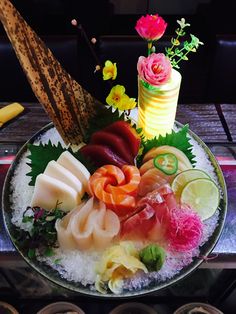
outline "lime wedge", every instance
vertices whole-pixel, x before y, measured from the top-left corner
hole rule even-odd
[[[197,169],[189,169],[179,173],[174,179],[171,186],[174,193],[178,200],[180,197],[183,189],[187,183],[193,180],[202,178],[206,178],[210,179],[210,178],[204,171]]]
[[[215,212],[218,207],[220,199],[220,195],[219,190],[216,184],[212,180],[204,178],[196,179],[187,183],[183,190],[181,194],[181,198],[180,199],[182,203],[189,205],[192,209],[196,211],[203,220],[210,218]]]

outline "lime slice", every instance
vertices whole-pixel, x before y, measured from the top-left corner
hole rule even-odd
[[[215,183],[211,179],[202,178],[200,179],[196,179],[187,183],[183,190],[181,194],[181,198],[180,199],[182,203],[189,205],[192,209],[196,211],[203,220],[207,219],[213,215],[218,207],[220,199],[220,195],[219,190]]]
[[[188,169],[178,174],[174,179],[171,186],[174,193],[178,200],[180,197],[183,189],[187,183],[193,180],[202,178],[206,178],[210,179],[210,178],[204,171],[197,169]]]

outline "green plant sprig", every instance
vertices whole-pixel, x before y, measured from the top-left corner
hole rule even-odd
[[[178,65],[181,60],[185,61],[189,60],[187,55],[191,52],[196,52],[199,47],[199,45],[203,45],[203,44],[195,35],[191,34],[190,33],[191,41],[184,41],[183,46],[183,48],[179,49],[178,47],[181,43],[179,39],[184,36],[186,35],[185,28],[190,26],[190,24],[185,22],[185,21],[184,17],[180,20],[176,20],[179,25],[179,26],[176,30],[177,37],[171,39],[172,46],[168,48],[166,48],[166,54],[169,59],[171,63],[173,68],[179,69],[179,65]]]
[[[53,248],[56,247],[57,237],[57,233],[55,227],[55,223],[57,219],[61,219],[65,216],[65,212],[62,211],[56,207],[56,208],[51,211],[46,211],[45,209],[38,207],[27,207],[23,215],[22,223],[28,223],[32,224],[31,230],[27,231],[21,229],[17,230],[16,240],[19,245],[26,253],[30,259],[34,259],[36,255],[36,250],[38,250],[42,255],[47,256],[54,256]]]

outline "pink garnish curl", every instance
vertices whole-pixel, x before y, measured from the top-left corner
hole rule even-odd
[[[135,28],[139,35],[143,38],[149,41],[153,41],[157,40],[162,37],[166,29],[167,25],[167,24],[162,17],[158,16],[158,14],[154,15],[149,15],[147,14],[146,16],[142,16],[137,22]]]
[[[169,242],[169,248],[174,251],[181,252],[186,252],[194,249],[199,246],[201,240],[203,228],[203,224],[200,218],[197,213],[190,208],[186,206],[182,206],[181,208],[177,208],[171,211],[170,218],[166,232],[167,241]]]
[[[162,53],[153,53],[147,57],[141,56],[138,60],[137,68],[139,76],[140,79],[148,83],[149,84],[157,87],[165,83],[170,79],[172,67],[169,59]]]

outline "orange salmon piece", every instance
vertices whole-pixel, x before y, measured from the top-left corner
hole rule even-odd
[[[117,193],[121,194],[136,195],[137,193],[138,186],[140,182],[140,173],[137,167],[129,165],[126,165],[122,167],[122,170],[124,174],[126,179],[126,183],[122,185],[116,186],[111,185],[113,184],[108,184],[106,190],[114,194]]]
[[[103,201],[106,205],[106,207],[114,211],[120,217],[128,214],[134,211],[136,204],[136,200],[135,196],[137,193],[140,180],[140,174],[138,168],[134,166],[126,165],[121,169],[113,165],[106,165],[96,170],[89,180],[89,187],[92,195],[96,196],[99,200]]]

